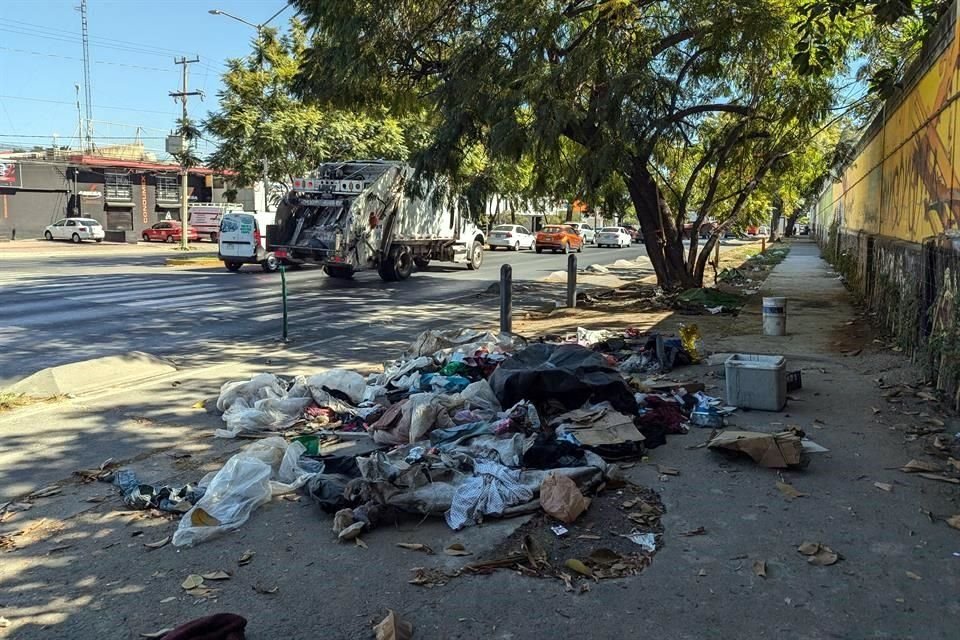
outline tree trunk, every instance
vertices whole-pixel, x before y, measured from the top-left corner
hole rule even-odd
[[[777,230],[779,226],[782,215],[783,204],[781,198],[775,197],[769,232],[769,241],[774,242],[777,236]]]
[[[693,274],[694,281],[698,287],[702,287],[705,269],[710,259],[716,245],[723,231],[718,232],[714,231],[703,247],[697,259]]]
[[[643,241],[657,277],[658,284],[665,289],[672,290],[693,286],[693,279],[687,270],[683,254],[683,244],[669,215],[669,208],[663,200],[659,188],[647,168],[645,161],[636,160],[626,181],[643,236]]]
[[[795,233],[795,229],[796,223],[801,214],[801,210],[797,209],[792,213],[788,216],[786,224],[784,236],[788,237],[792,237]]]

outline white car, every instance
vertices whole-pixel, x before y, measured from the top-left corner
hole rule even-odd
[[[622,248],[632,246],[632,237],[623,227],[606,227],[600,229],[596,237],[597,247],[617,247]]]
[[[535,242],[535,238],[526,227],[518,225],[498,225],[491,230],[488,241],[491,251],[501,247],[511,250],[529,249],[533,248]]]
[[[44,234],[45,240],[70,240],[76,244],[84,240],[94,240],[101,243],[105,236],[104,229],[97,220],[85,218],[66,218],[46,227]]]
[[[574,228],[577,233],[583,238],[585,244],[593,244],[596,239],[596,231],[587,223],[581,223],[572,222],[564,224]]]

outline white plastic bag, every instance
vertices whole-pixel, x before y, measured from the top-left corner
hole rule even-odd
[[[463,402],[466,408],[478,410],[487,415],[488,419],[491,419],[502,410],[501,406],[488,381],[484,379],[470,384],[460,393],[460,398]]]
[[[224,383],[221,387],[217,402],[217,408],[222,412],[227,411],[241,397],[249,407],[257,400],[267,398],[280,398],[286,396],[286,390],[283,384],[275,375],[268,373],[261,373],[246,381],[237,381]]]
[[[186,546],[195,544],[239,527],[248,520],[252,512],[271,498],[270,478],[272,474],[272,468],[261,459],[239,453],[229,459],[211,481],[203,497],[182,518],[172,540],[175,546]]]
[[[303,398],[288,398],[267,398],[255,401],[252,406],[243,398],[237,398],[230,407],[224,413],[222,418],[226,424],[226,429],[217,430],[214,436],[228,438],[232,438],[243,432],[282,429],[291,425],[301,416],[304,408],[312,403],[313,399],[309,397]]]
[[[354,405],[359,404],[363,399],[366,386],[365,378],[356,372],[343,369],[333,369],[310,377],[307,381],[308,386],[315,388],[326,388],[327,390],[340,392],[347,396]]]

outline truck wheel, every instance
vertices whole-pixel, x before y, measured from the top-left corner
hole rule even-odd
[[[273,253],[269,253],[265,259],[261,263],[262,271],[270,273],[279,270],[280,262]]]
[[[238,272],[242,266],[242,263],[226,261],[225,260],[224,265],[227,270],[231,272]]]
[[[430,259],[428,258],[414,257],[414,263],[418,270],[425,270],[429,267]]]
[[[392,282],[397,280],[397,276],[394,267],[393,261],[386,258],[382,260],[378,266],[378,273],[381,279],[386,282]]]
[[[393,269],[397,279],[401,281],[408,279],[412,274],[414,266],[414,262],[413,257],[410,251],[407,247],[400,247],[393,252]]]
[[[475,241],[472,247],[470,257],[468,264],[468,269],[473,270],[479,269],[483,261],[483,245],[480,243]]]

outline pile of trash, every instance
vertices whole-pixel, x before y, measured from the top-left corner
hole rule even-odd
[[[226,426],[215,434],[225,438],[258,438],[194,486],[159,490],[139,485],[134,475],[120,473],[113,479],[130,503],[184,513],[172,543],[188,546],[241,526],[259,506],[275,496],[302,490],[334,517],[334,532],[347,541],[403,513],[441,516],[454,531],[490,518],[543,511],[548,489],[556,503],[556,486],[566,487],[561,496],[591,495],[602,485],[616,479],[617,468],[611,461],[639,458],[648,449],[664,444],[666,434],[686,432],[693,411],[715,401],[693,387],[661,387],[644,376],[696,361],[699,338],[695,326],[679,338],[643,334],[633,330],[617,333],[585,331],[528,344],[517,336],[467,330],[424,332],[398,360],[386,363],[381,373],[364,376],[349,370],[331,370],[313,376],[289,378],[263,373],[246,381],[223,384],[217,403]],[[353,441],[351,447],[324,455],[324,438]]]

